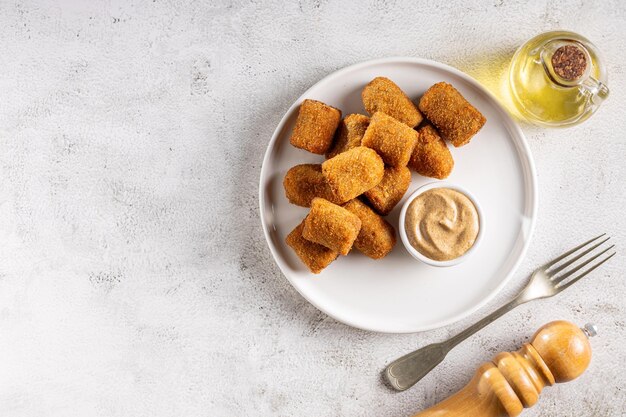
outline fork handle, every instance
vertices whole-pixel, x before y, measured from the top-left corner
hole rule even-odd
[[[493,322],[503,315],[510,311],[524,302],[519,296],[502,306],[485,317],[456,335],[448,339],[445,343],[449,345],[448,351],[460,343],[480,330]]]
[[[524,301],[517,297],[496,310],[487,316],[456,335],[443,342],[431,344],[401,357],[390,364],[385,370],[385,375],[388,381],[393,388],[399,391],[403,391],[411,387],[425,376],[443,360],[449,351],[461,342],[494,321],[501,316],[524,302]]]

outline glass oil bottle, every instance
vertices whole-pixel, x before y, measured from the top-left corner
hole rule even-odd
[[[539,35],[522,45],[515,54],[510,64],[509,75],[510,98],[515,108],[523,118],[534,124],[553,127],[562,127],[571,126],[582,122],[590,117],[608,96],[607,77],[606,69],[596,48],[589,40],[575,33],[563,31],[555,31]]]

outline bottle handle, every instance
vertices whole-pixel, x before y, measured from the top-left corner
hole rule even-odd
[[[609,95],[609,90],[607,86],[602,82],[591,76],[590,76],[585,79],[581,85],[590,98],[592,103],[593,103],[594,107],[598,107]]]

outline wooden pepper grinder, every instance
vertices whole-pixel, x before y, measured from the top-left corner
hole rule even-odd
[[[596,335],[596,328],[587,324],[583,330],[568,321],[554,321],[543,326],[536,332],[531,343],[526,343],[516,352],[501,352],[493,360],[480,366],[472,380],[460,391],[438,404],[413,416],[416,417],[511,417],[518,416],[524,408],[533,406],[538,400],[539,394],[546,385],[573,380],[583,373],[589,364],[591,357],[591,348],[588,337]]]

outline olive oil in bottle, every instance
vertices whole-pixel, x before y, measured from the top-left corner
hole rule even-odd
[[[517,50],[510,64],[509,77],[510,96],[515,108],[523,118],[535,124],[556,127],[563,127],[578,124],[590,117],[609,94],[606,70],[594,45],[585,38],[572,32],[558,31],[542,34],[528,41]]]

